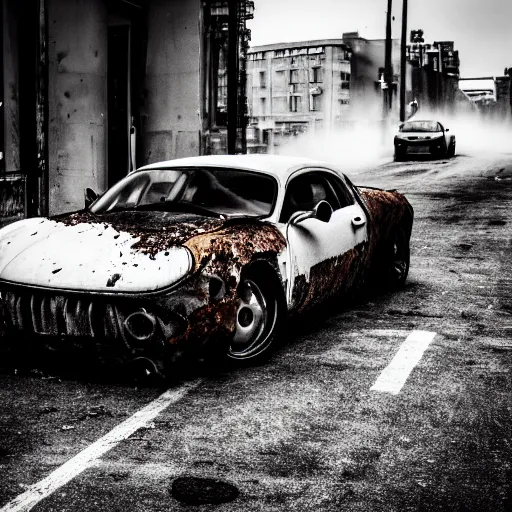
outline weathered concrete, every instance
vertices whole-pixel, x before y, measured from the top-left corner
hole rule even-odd
[[[97,190],[104,190],[106,183],[106,115],[107,109],[106,86],[107,64],[107,17],[106,4],[99,0],[48,0],[49,49],[49,163],[50,215],[83,207],[83,191],[86,186]]]
[[[20,172],[19,139],[19,113],[18,80],[18,37],[17,22],[11,23],[4,23],[3,30],[3,53],[4,95],[3,100],[4,120],[4,148],[5,170],[8,172]],[[18,16],[18,9],[15,0],[3,0],[3,14],[4,20],[17,20]]]
[[[179,157],[196,155],[200,154],[201,104],[201,86],[199,78],[201,63],[201,33],[200,29],[201,7],[199,0],[183,2],[179,0],[156,0],[150,4],[148,20],[148,44],[145,88],[147,97],[144,132],[144,159],[146,163]]]

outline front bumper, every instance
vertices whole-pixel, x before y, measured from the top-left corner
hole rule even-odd
[[[415,140],[401,139],[395,139],[394,146],[395,144],[395,153],[402,155],[426,155],[437,156],[443,154],[445,151],[445,146],[444,141],[441,137],[436,139],[419,139]]]
[[[197,274],[175,289],[159,295],[131,297],[110,295],[63,293],[58,290],[40,289],[13,285],[0,287],[3,331],[2,351],[31,365],[67,354],[76,363],[94,360],[102,366],[123,366],[134,361],[147,361],[149,368],[164,376],[169,375],[169,369],[176,363],[192,356],[200,357],[210,346],[214,340],[227,339],[234,330],[236,307],[230,295],[217,293],[215,297],[211,297],[211,279]]]

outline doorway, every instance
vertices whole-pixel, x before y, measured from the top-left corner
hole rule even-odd
[[[116,23],[108,26],[107,82],[107,99],[108,109],[107,113],[108,135],[107,186],[110,187],[115,183],[128,174],[131,169],[131,105],[130,70],[130,27],[129,23],[120,24]]]

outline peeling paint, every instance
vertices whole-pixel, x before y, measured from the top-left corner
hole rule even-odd
[[[163,212],[145,212],[129,211],[106,213],[97,215],[87,211],[74,213],[69,215],[55,217],[54,220],[69,226],[74,226],[80,224],[103,224],[110,227],[119,232],[125,232],[140,240],[131,245],[133,249],[152,256],[168,248],[181,245],[192,237],[199,234],[213,231],[221,227],[225,221],[220,219],[191,214]]]
[[[303,276],[296,278],[292,294],[294,306],[296,305],[297,313],[301,313],[318,306],[326,300],[349,290],[353,291],[363,284],[366,267],[366,261],[365,254],[368,243],[362,243],[344,254],[324,261],[312,267],[310,272],[309,281]]]
[[[235,329],[237,302],[236,289],[240,281],[242,269],[260,257],[269,260],[276,260],[278,254],[285,250],[286,242],[279,230],[270,224],[252,221],[240,222],[228,221],[224,228],[213,233],[204,233],[191,238],[184,245],[192,251],[196,265],[195,271],[200,271],[200,278],[192,292],[195,301],[183,301],[187,309],[188,329],[179,336],[169,340],[170,344],[202,352],[213,345],[217,348],[218,343],[227,343]],[[209,277],[221,278],[226,288],[223,298],[217,301],[208,294]]]
[[[381,251],[386,248],[398,226],[404,230],[408,241],[411,235],[413,220],[413,208],[403,194],[396,191],[386,191],[377,189],[358,187],[367,206],[370,217],[369,228],[370,230],[369,245],[367,258],[371,269],[378,269],[381,264]]]

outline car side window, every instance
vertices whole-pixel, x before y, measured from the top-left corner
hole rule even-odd
[[[303,174],[291,180],[288,184],[279,221],[286,223],[294,212],[301,211],[311,211],[320,201],[324,200],[328,202],[334,210],[340,209],[340,203],[331,183],[325,173],[313,172],[311,173]]]
[[[330,174],[327,178],[338,200],[340,209],[350,205],[354,204],[354,198],[350,191],[348,190],[346,185],[339,179],[331,175]]]

